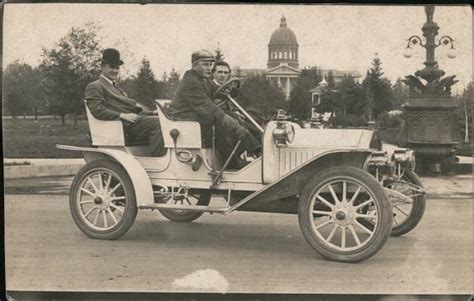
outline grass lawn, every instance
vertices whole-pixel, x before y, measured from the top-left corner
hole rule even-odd
[[[57,149],[55,144],[62,144],[80,146],[90,146],[88,135],[88,126],[86,120],[79,120],[76,127],[73,126],[73,121],[68,119],[66,126],[61,126],[61,120],[47,119],[46,118],[37,120],[20,118],[16,119],[3,119],[3,156],[6,158],[82,158],[81,152],[66,151]],[[395,128],[391,129],[385,129],[380,132],[383,142],[394,144],[398,144],[397,138],[400,129]],[[464,155],[472,155],[473,147],[470,145],[460,145],[458,152]]]
[[[40,119],[37,121],[28,119],[19,118],[15,120],[11,119],[3,119],[3,156],[6,158],[82,158],[81,153],[56,149],[56,144],[61,144],[81,146],[89,146],[88,131],[87,120],[79,120],[78,125],[74,128],[72,120],[66,120],[66,126],[61,126],[61,120],[45,119]]]

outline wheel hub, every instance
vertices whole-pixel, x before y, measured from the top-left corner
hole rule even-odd
[[[336,218],[339,220],[343,220],[345,218],[346,214],[342,211],[338,211],[336,214]]]
[[[105,194],[101,194],[96,196],[93,201],[96,206],[101,210],[104,210],[110,207],[111,199],[111,197]]]
[[[332,216],[336,224],[340,226],[347,226],[353,223],[354,222],[355,212],[352,205],[343,202],[343,203],[336,205],[333,212]]]

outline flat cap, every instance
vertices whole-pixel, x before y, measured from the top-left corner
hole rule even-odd
[[[214,56],[210,51],[203,49],[202,49],[192,53],[192,63],[199,60],[208,61],[215,61],[215,57]]]

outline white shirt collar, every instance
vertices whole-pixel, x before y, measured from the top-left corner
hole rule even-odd
[[[103,78],[112,85],[114,85],[114,82],[102,74],[100,76]]]

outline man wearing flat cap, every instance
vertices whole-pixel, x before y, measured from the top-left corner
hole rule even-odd
[[[206,50],[200,50],[192,53],[191,59],[192,63],[192,69],[185,72],[181,81],[175,93],[169,109],[169,115],[181,120],[189,120],[199,122],[203,128],[208,128],[213,125],[216,127],[216,131],[225,134],[216,136],[216,146],[225,159],[230,155],[238,140],[242,141],[241,146],[237,151],[229,165],[230,168],[240,168],[244,166],[238,159],[240,154],[244,151],[251,155],[258,153],[261,148],[260,143],[236,120],[224,112],[212,99],[214,89],[211,83],[212,71],[215,59],[212,53]]]
[[[156,116],[156,111],[151,111],[147,108],[133,99],[129,98],[125,92],[117,86],[117,82],[120,66],[124,64],[120,57],[120,53],[116,49],[111,48],[104,50],[101,62],[101,74],[99,79],[89,84],[86,88],[85,95],[86,103],[94,117],[101,120],[121,120],[128,137],[136,141],[148,140],[151,147],[151,156],[162,156],[166,152],[162,135],[158,116]]]

